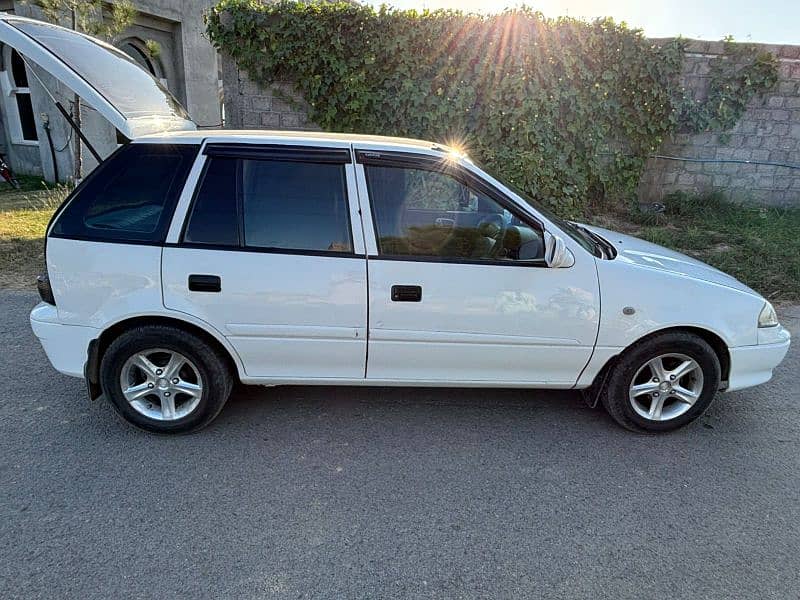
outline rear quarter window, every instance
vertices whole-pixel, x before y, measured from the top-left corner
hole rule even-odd
[[[163,242],[177,201],[199,149],[198,145],[178,145],[133,143],[121,148],[89,175],[75,191],[57,216],[50,232],[50,236],[102,241]]]

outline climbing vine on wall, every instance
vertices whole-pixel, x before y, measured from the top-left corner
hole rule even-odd
[[[753,44],[734,43],[731,37],[724,39],[724,53],[712,59],[710,64],[708,97],[701,102],[691,97],[684,96],[678,125],[682,130],[689,132],[714,131],[724,132],[736,125],[754,96],[773,87],[778,81],[778,62],[776,57],[769,52],[761,51]]]
[[[772,77],[759,58],[756,75],[739,73],[752,68],[752,51],[731,69],[720,69],[713,84],[725,98],[712,95],[704,105],[688,101],[680,85],[684,42],[679,39],[656,43],[609,19],[588,22],[567,18],[549,19],[527,8],[508,10],[498,15],[477,15],[451,11],[404,11],[347,3],[283,1],[267,5],[257,0],[223,0],[207,14],[207,30],[218,49],[230,55],[253,80],[266,85],[277,80],[291,80],[310,106],[309,118],[327,130],[421,137],[443,142],[457,141],[492,172],[568,215],[579,215],[595,202],[632,198],[647,155],[679,126],[701,129],[737,121],[751,95],[767,88]]]

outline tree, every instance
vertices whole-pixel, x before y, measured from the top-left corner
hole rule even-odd
[[[130,0],[116,0],[111,6],[110,11],[103,10],[106,3],[102,0],[31,0],[31,4],[39,7],[47,20],[62,25],[67,26],[74,30],[102,38],[109,42],[132,24],[137,13]],[[75,136],[75,179],[81,179],[83,167],[81,142],[79,136]],[[78,128],[81,128],[81,118],[80,97],[75,93],[73,108],[73,118]]]

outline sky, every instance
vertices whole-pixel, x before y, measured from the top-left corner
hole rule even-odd
[[[680,34],[687,38],[718,40],[730,34],[738,41],[796,44],[800,44],[800,0],[651,0],[647,1],[627,0],[529,0],[524,3],[550,17],[565,15],[590,19],[611,15],[616,22],[625,21],[629,26],[642,29],[649,37],[668,37]],[[375,6],[385,3],[397,8],[454,8],[466,11],[498,12],[507,6],[522,4],[517,0],[498,1],[483,0],[368,0]]]

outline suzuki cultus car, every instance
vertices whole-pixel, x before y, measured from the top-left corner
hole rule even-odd
[[[92,38],[40,22],[5,15],[0,20],[0,40],[81,95],[129,140],[84,180],[56,212],[46,234],[46,272],[38,280],[42,301],[31,313],[32,327],[57,371],[85,379],[92,398],[104,395],[127,422],[154,432],[187,432],[208,424],[222,409],[236,381],[269,386],[288,384],[549,388],[585,390],[591,400],[599,399],[617,423],[636,431],[666,431],[682,426],[702,414],[719,390],[737,390],[767,382],[791,343],[769,302],[737,280],[696,260],[625,235],[559,220],[449,148],[423,141],[321,133],[197,130],[175,99],[126,55]]]

